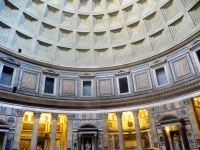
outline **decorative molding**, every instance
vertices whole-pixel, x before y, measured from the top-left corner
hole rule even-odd
[[[50,69],[47,69],[43,70],[43,73],[51,76],[59,76],[59,73],[57,71]]]
[[[24,117],[25,110],[17,109],[16,110],[17,117]]]
[[[189,47],[189,50],[195,50],[195,49],[200,47],[200,38],[196,39],[195,39]]]
[[[42,113],[38,111],[34,111],[33,113],[34,117],[34,119],[39,119],[41,114],[42,114]]]
[[[185,99],[184,102],[185,105],[193,105],[193,99],[191,98],[187,99]]]
[[[158,66],[161,65],[165,64],[167,61],[167,59],[161,58],[163,59],[158,59],[154,61],[151,63],[150,62],[150,67],[152,67],[153,68]]]
[[[134,117],[138,117],[139,110],[132,110],[132,114],[133,112]]]
[[[67,114],[67,120],[73,120],[74,118],[74,114]]]
[[[6,64],[13,65],[11,66],[19,67],[20,66],[20,62],[15,59],[12,57],[1,57],[0,59],[2,59],[0,60]]]
[[[52,120],[57,120],[59,114],[57,113],[51,113]]]
[[[78,75],[82,78],[94,78],[95,76],[95,74],[86,72]]]
[[[154,108],[152,107],[147,108],[145,109],[149,112],[147,113],[153,114],[154,112]]]
[[[130,70],[120,70],[114,73],[116,76],[126,75],[130,73]]]

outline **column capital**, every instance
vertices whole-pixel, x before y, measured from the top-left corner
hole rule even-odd
[[[17,109],[16,110],[17,116],[19,117],[23,117],[25,112],[25,110]]]
[[[193,98],[187,98],[189,99],[185,99],[184,102],[185,105],[192,105],[193,103]]]
[[[138,116],[139,110],[132,110],[132,112],[135,118],[136,115],[137,116]]]
[[[101,115],[102,119],[108,119],[108,113],[102,113]]]
[[[39,119],[41,114],[42,113],[38,111],[34,111],[33,113],[34,117],[35,118]]]
[[[117,119],[123,118],[122,117],[122,112],[117,112],[115,113],[117,117]]]
[[[74,118],[74,114],[67,114],[67,119],[69,120],[73,120]]]
[[[59,114],[57,113],[51,113],[52,120],[57,120]]]
[[[155,113],[154,112],[154,108],[152,107],[148,107],[150,108],[146,108],[147,112],[151,114]]]

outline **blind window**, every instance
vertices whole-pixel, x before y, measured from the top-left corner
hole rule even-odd
[[[14,69],[6,66],[4,66],[2,72],[1,79],[0,80],[0,84],[6,85],[9,86],[11,85],[13,75]]]

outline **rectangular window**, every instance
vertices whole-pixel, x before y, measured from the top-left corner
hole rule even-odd
[[[11,86],[12,80],[14,69],[6,66],[4,66],[2,72],[1,79],[0,80],[0,84],[7,85],[7,86]]]
[[[129,92],[128,82],[127,77],[123,77],[125,78],[119,78],[119,86],[120,94],[127,93]]]
[[[50,94],[54,94],[54,78],[52,78],[46,77],[45,85],[44,92],[45,93]]]
[[[155,70],[156,74],[157,82],[158,82],[158,86],[164,85],[168,83],[167,78],[164,67],[160,68]]]
[[[91,83],[92,85],[91,81],[83,81],[83,96],[91,96]]]
[[[196,54],[199,61],[200,63],[200,50],[196,51]]]

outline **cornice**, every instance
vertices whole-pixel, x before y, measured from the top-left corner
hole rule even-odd
[[[48,99],[37,97],[23,95],[9,92],[0,90],[0,100],[6,102],[6,103],[23,104],[39,106],[43,107],[51,107],[58,108],[72,109],[71,108],[79,110],[82,109],[95,109],[110,108],[114,108],[126,106],[136,106],[142,104],[147,104],[153,101],[154,102],[160,102],[160,100],[167,100],[168,96],[169,97],[181,96],[184,92],[185,93],[197,90],[197,89],[200,85],[200,77],[196,78],[191,81],[176,86],[169,89],[162,90],[157,92],[153,92],[149,94],[145,94],[141,96],[133,96],[133,95],[127,98],[120,98],[116,99],[108,98],[110,99],[105,101],[103,100],[99,100],[98,97],[95,101],[91,101],[71,100],[62,100]]]
[[[87,67],[76,68],[75,66],[73,67],[68,67],[60,65],[50,63],[35,59],[18,53],[7,48],[1,45],[0,46],[0,52],[2,52],[6,54],[11,55],[14,57],[15,57],[24,61],[27,61],[31,63],[46,67],[54,69],[58,69],[72,71],[104,71],[117,70],[119,69],[132,67],[132,66],[141,64],[146,63],[150,61],[152,61],[160,57],[162,57],[176,50],[189,43],[196,38],[200,36],[200,28],[182,40],[178,42],[170,47],[162,51],[162,52],[141,60],[137,60],[137,61],[124,64],[118,64],[111,66],[104,66],[100,67],[92,66],[91,68]]]

